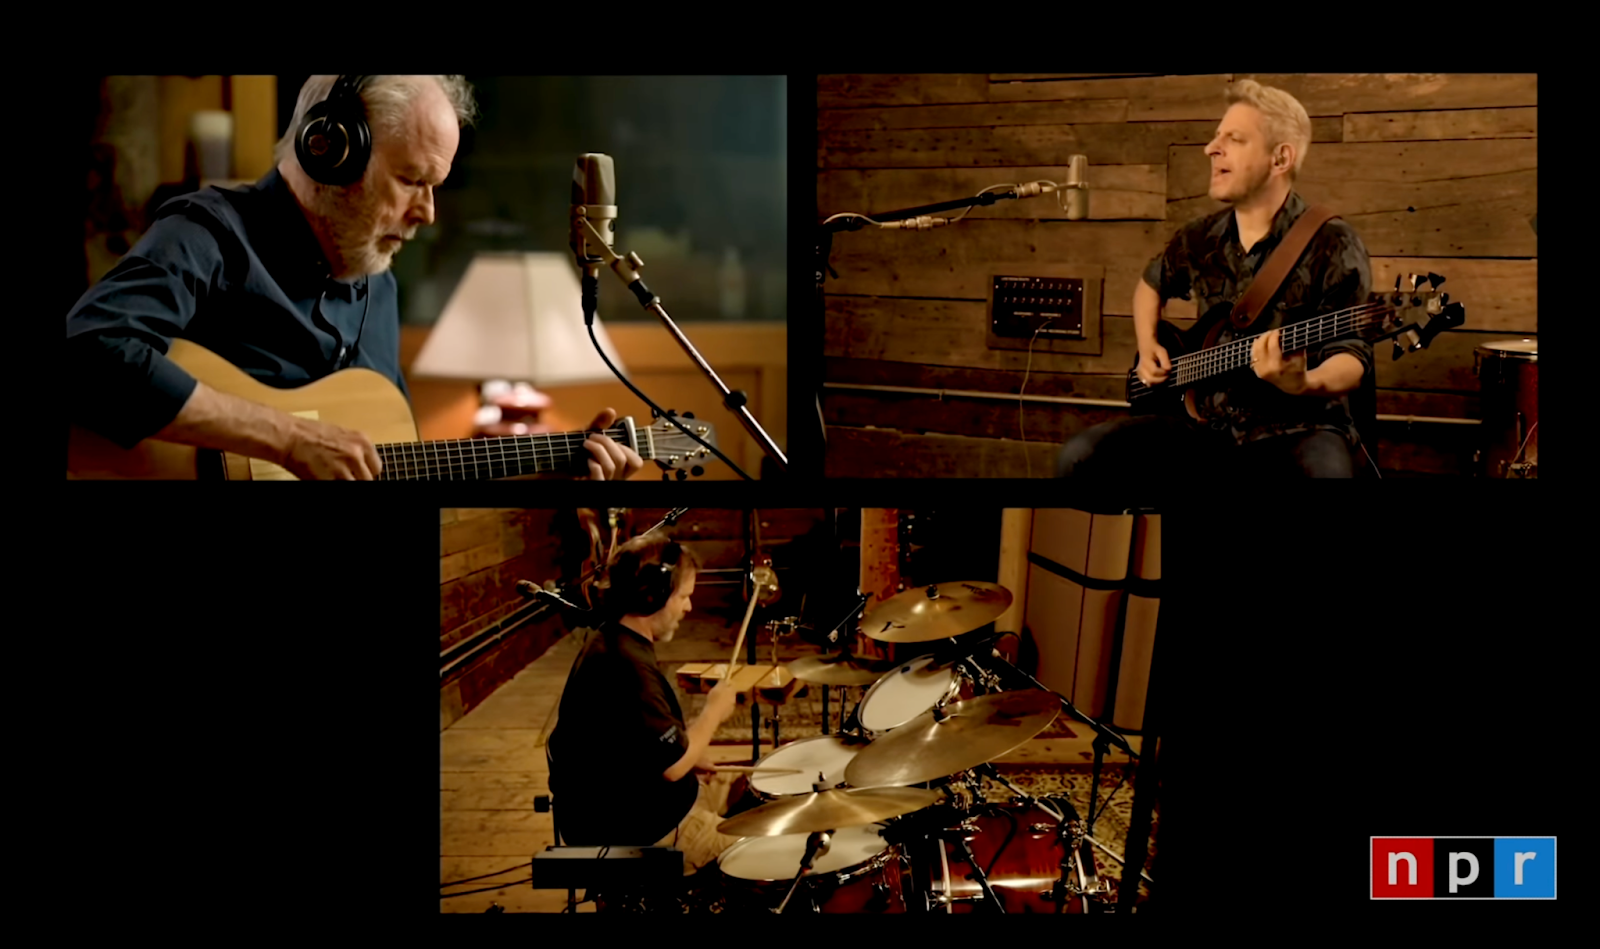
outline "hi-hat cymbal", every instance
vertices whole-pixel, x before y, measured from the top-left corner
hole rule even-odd
[[[856,787],[901,786],[931,781],[968,770],[1011,752],[1046,729],[1061,711],[1060,698],[1053,693],[1037,689],[997,693],[950,704],[923,713],[871,742],[851,759],[845,771],[846,782]]]
[[[852,686],[873,684],[896,667],[894,663],[887,660],[864,659],[846,654],[802,658],[788,664],[787,668],[794,677],[806,682],[831,686]]]
[[[829,831],[847,827],[864,826],[920,810],[937,802],[943,796],[938,791],[899,787],[832,789],[810,794],[789,796],[754,808],[720,823],[716,832],[729,836],[758,837]]]
[[[877,604],[863,619],[860,630],[868,637],[885,642],[925,642],[954,637],[979,628],[996,619],[1010,607],[1013,598],[1011,592],[998,584],[983,582],[951,582],[906,590]]]

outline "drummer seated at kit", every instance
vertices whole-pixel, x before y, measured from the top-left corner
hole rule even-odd
[[[687,726],[677,697],[656,662],[655,643],[670,641],[690,606],[699,564],[691,551],[656,534],[622,543],[609,564],[602,608],[606,618],[583,646],[567,681],[549,744],[551,763],[550,785],[561,839],[568,846],[674,846],[683,852],[686,875],[711,863],[738,838],[716,834],[730,791],[729,773],[714,773],[708,749],[717,727],[734,713],[737,693],[721,682],[707,695],[705,710]]]

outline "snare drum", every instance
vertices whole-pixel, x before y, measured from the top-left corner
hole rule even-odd
[[[824,735],[791,742],[777,749],[759,762],[758,767],[797,769],[800,773],[783,775],[751,773],[749,787],[763,799],[772,800],[781,796],[812,793],[819,774],[827,790],[845,785],[845,771],[851,760],[865,745],[864,741],[843,736]]]
[[[974,697],[972,682],[954,665],[934,665],[934,657],[930,655],[913,659],[885,675],[868,690],[858,709],[858,717],[862,728],[875,735],[881,735],[928,711],[944,699],[952,701]]]
[[[828,913],[905,913],[905,867],[899,847],[886,843],[880,835],[883,824],[862,827],[844,828],[833,834],[827,853],[815,859],[812,870],[798,888],[786,911]],[[779,906],[789,891],[805,854],[808,833],[743,839],[729,847],[718,859],[725,903],[730,912],[768,913]]]
[[[1008,913],[1055,913],[1054,889],[1062,877],[1062,860],[1066,856],[1067,842],[1057,819],[1037,805],[1013,802],[985,806],[967,820],[966,841],[979,865],[984,868],[990,886]],[[955,842],[934,840],[929,853],[918,858],[919,879],[926,881],[930,912],[972,913],[985,911],[981,886],[972,878],[973,868]],[[1098,878],[1090,844],[1083,842],[1083,880],[1079,883],[1088,890],[1098,889]],[[1067,900],[1063,913],[1083,913],[1084,897],[1076,895]],[[1075,864],[1069,872],[1077,876]]]
[[[1491,341],[1476,348],[1475,369],[1480,382],[1482,416],[1481,471],[1485,476],[1495,478],[1535,478],[1537,469],[1537,440],[1536,435],[1538,391],[1537,374],[1537,341],[1533,339]]]

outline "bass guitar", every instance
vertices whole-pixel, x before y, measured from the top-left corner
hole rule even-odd
[[[167,356],[207,386],[290,414],[358,430],[373,441],[383,465],[378,480],[486,480],[555,473],[581,473],[588,454],[582,446],[590,431],[421,442],[408,400],[389,379],[367,368],[350,368],[293,389],[278,389],[262,384],[208,349],[183,339],[173,343]],[[148,439],[128,450],[78,425],[68,431],[68,479],[207,480],[298,480],[280,465],[231,453]],[[665,418],[643,428],[624,417],[602,433],[663,468],[663,478],[699,475],[710,451]],[[708,444],[717,445],[713,427],[686,414],[680,417],[681,424]]]
[[[1306,350],[1337,339],[1360,338],[1373,343],[1396,336],[1392,359],[1428,346],[1439,333],[1464,323],[1464,306],[1438,290],[1445,278],[1431,272],[1427,277],[1397,277],[1394,292],[1369,294],[1368,303],[1283,326],[1280,346],[1285,354]],[[1167,379],[1153,386],[1143,382],[1137,375],[1138,357],[1127,378],[1127,399],[1135,414],[1180,413],[1199,419],[1198,403],[1235,373],[1250,372],[1252,346],[1263,332],[1218,344],[1221,332],[1227,326],[1234,304],[1226,302],[1216,305],[1187,332],[1164,320],[1157,325],[1157,342],[1168,351],[1172,366]]]

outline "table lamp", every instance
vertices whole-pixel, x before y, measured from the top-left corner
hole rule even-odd
[[[479,416],[478,435],[520,435],[549,430],[538,422],[538,414],[551,400],[537,388],[611,381],[616,378],[597,354],[584,326],[578,277],[570,256],[564,253],[482,252],[476,255],[448,301],[410,370],[415,378],[463,380],[481,384],[485,404]],[[598,317],[594,325],[596,339],[619,372],[625,370]]]

